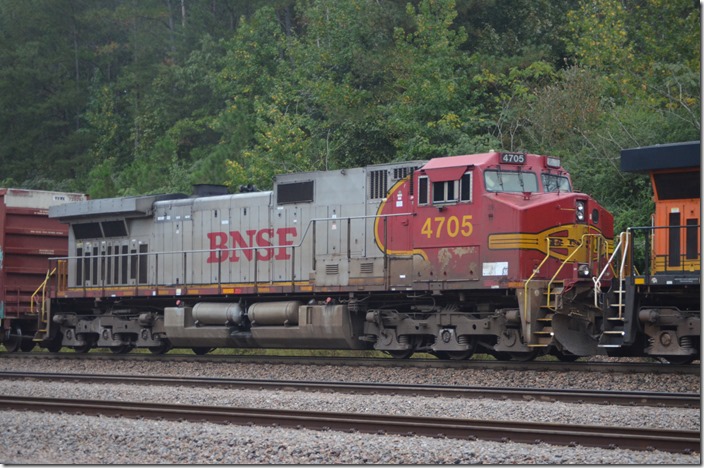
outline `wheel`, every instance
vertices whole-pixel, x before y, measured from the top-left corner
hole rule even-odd
[[[510,353],[504,352],[494,352],[492,353],[496,360],[503,361],[509,361],[512,359],[512,355]]]
[[[216,348],[212,347],[193,347],[192,349],[195,354],[198,355],[204,355],[210,352]]]
[[[477,337],[462,336],[466,339],[466,343],[469,349],[460,351],[448,351],[447,354],[450,360],[466,360],[472,357],[478,347],[479,341]]]
[[[471,357],[474,353],[474,352],[470,350],[466,350],[464,351],[451,351],[447,352],[448,359],[451,360],[465,360],[471,358]]]
[[[580,358],[582,356],[575,355],[565,351],[558,351],[556,350],[552,353],[559,361],[569,363],[569,362],[573,362]]]
[[[688,355],[686,356],[664,356],[662,357],[667,363],[675,365],[687,365],[692,363],[698,357],[693,355]]]
[[[26,352],[30,352],[35,348],[36,344],[32,339],[23,339],[20,344],[20,347],[21,351]]]
[[[59,332],[54,335],[54,337],[43,345],[50,353],[57,353],[61,350],[62,346],[62,341],[63,337],[61,333]]]
[[[526,362],[534,360],[538,355],[538,351],[531,351],[527,352],[513,352],[509,353],[512,361]]]
[[[124,345],[112,346],[111,345],[110,349],[113,354],[126,354],[130,352],[133,348],[131,345],[127,344],[122,344]]]
[[[392,350],[394,351],[389,350],[385,351],[393,358],[396,359],[407,359],[411,357],[414,353],[414,349],[410,349],[408,350]]]
[[[4,343],[5,349],[10,353],[14,353],[20,350],[22,341],[21,334],[21,329],[18,327],[11,331],[12,335],[8,337],[8,338]]]
[[[92,347],[90,344],[84,344],[86,345],[74,346],[73,349],[76,353],[83,354],[88,353]]]
[[[160,345],[156,346],[148,347],[149,351],[153,354],[158,355],[164,354],[171,349],[171,344],[167,341],[163,341]]]
[[[54,353],[58,353],[61,349],[62,347],[61,340],[58,340],[58,342],[51,342],[46,345],[46,348],[49,352]]]

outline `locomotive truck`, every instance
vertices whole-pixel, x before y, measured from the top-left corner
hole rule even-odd
[[[608,262],[613,246],[613,216],[589,195],[573,191],[570,176],[557,158],[524,152],[492,152],[376,165],[360,168],[279,175],[270,190],[229,194],[219,186],[198,186],[195,196],[173,194],[90,200],[51,207],[49,217],[69,225],[68,256],[51,258],[51,275],[35,298],[39,311],[33,341],[53,351],[67,346],[81,353],[98,346],[120,354],[136,347],[162,353],[175,346],[202,354],[218,347],[243,348],[376,349],[402,359],[420,351],[451,359],[464,359],[479,351],[504,359],[528,359],[547,352],[569,361],[581,355],[610,352],[601,342],[605,306],[594,302],[594,277],[599,274],[598,297],[607,293],[615,270]]]

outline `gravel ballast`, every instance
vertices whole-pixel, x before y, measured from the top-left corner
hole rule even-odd
[[[400,463],[581,464],[701,464],[700,454],[674,454],[657,451],[636,451],[488,442],[264,427],[124,419],[8,411],[2,411],[3,442],[0,446],[0,462],[29,464],[52,463],[86,464],[105,463],[136,464],[178,463],[371,463],[394,464]],[[63,382],[1,381],[1,394],[75,398],[94,398],[137,401],[164,401],[177,404],[274,408],[325,411],[437,416],[470,419],[517,420],[597,425],[646,427],[700,430],[700,409],[612,406],[602,405],[374,395],[358,395],[229,389],[95,384],[85,385]],[[553,372],[339,367],[329,366],[294,366],[249,364],[92,361],[53,361],[1,359],[0,370],[49,372],[203,376],[217,377],[298,380],[535,387],[540,388],[584,388],[626,390],[699,392],[699,376],[595,373],[591,372]]]

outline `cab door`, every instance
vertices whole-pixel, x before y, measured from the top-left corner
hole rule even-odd
[[[413,248],[421,257],[416,256],[414,263],[414,274],[417,280],[426,282],[430,286],[443,283],[446,288],[458,287],[462,282],[479,280],[481,274],[480,251],[475,230],[477,204],[473,201],[473,169],[469,167],[438,174],[421,174],[418,178],[418,191],[416,213],[412,223]]]

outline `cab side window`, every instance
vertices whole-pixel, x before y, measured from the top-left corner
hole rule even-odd
[[[464,173],[460,180],[430,182],[427,176],[421,176],[418,180],[418,205],[424,205],[432,204],[438,205],[461,202],[472,202],[472,173],[469,171]]]

